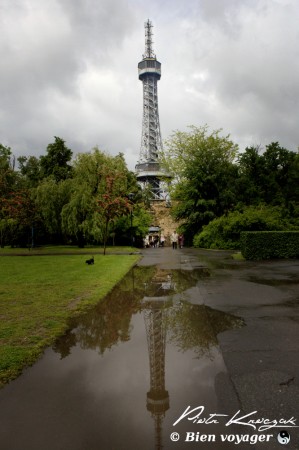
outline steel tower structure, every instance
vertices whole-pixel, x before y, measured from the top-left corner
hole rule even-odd
[[[163,306],[165,305],[158,304],[153,301],[150,306],[144,314],[148,344],[150,368],[150,390],[147,394],[147,409],[151,414],[154,419],[155,427],[155,449],[158,450],[162,449],[162,425],[165,413],[169,408],[169,396],[168,392],[165,388],[165,357],[166,335],[164,311]]]
[[[161,180],[172,179],[165,171],[161,170],[158,160],[159,153],[162,149],[162,143],[159,118],[157,83],[161,76],[161,63],[157,60],[153,50],[152,29],[152,24],[150,20],[145,21],[145,52],[142,60],[138,65],[138,70],[139,78],[143,84],[143,111],[141,144],[139,160],[135,167],[137,179],[143,187],[148,187],[152,195],[152,200],[162,200],[166,198],[167,192]]]
[[[163,448],[162,433],[163,420],[166,412],[169,408],[169,394],[165,386],[165,359],[167,326],[167,310],[172,304],[170,297],[175,291],[175,286],[172,281],[170,271],[158,270],[151,281],[146,290],[147,295],[143,298],[144,310],[144,316],[147,338],[150,372],[150,389],[147,393],[147,408],[154,420],[155,428],[155,450],[160,450]]]

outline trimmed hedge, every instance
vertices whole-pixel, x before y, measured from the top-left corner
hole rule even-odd
[[[299,231],[253,231],[249,232],[245,231],[241,233],[241,253],[245,259],[254,260],[280,258],[299,258]]]

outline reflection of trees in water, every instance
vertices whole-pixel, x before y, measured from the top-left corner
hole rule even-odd
[[[169,309],[166,318],[166,325],[168,332],[168,341],[175,345],[179,350],[184,351],[192,349],[199,358],[204,355],[212,357],[211,349],[217,345],[217,334],[227,330],[242,326],[244,322],[239,318],[213,309],[203,305],[195,305],[184,302]]]
[[[53,348],[63,358],[69,355],[72,347],[79,345],[83,348],[97,349],[101,355],[115,345],[129,340],[131,331],[131,319],[133,315],[147,308],[149,299],[164,296],[170,298],[164,306],[167,310],[165,327],[167,326],[168,340],[174,344],[181,350],[193,349],[200,356],[217,343],[216,337],[217,333],[240,325],[240,320],[227,314],[205,307],[182,302],[178,305],[172,306],[172,298],[174,294],[181,293],[194,286],[202,279],[210,275],[206,268],[191,270],[169,270],[159,269],[154,266],[146,267],[136,266],[129,273],[99,304],[88,313],[70,323],[70,330],[56,342]]]
[[[72,347],[78,344],[83,348],[98,349],[99,353],[102,354],[113,346],[130,339],[130,324],[132,315],[141,310],[141,306],[140,301],[144,293],[144,284],[153,277],[154,267],[146,268],[146,270],[142,267],[135,267],[129,273],[98,305],[89,312],[70,322],[70,329],[62,337],[58,339],[53,347],[54,351],[59,352],[62,358],[69,355]]]

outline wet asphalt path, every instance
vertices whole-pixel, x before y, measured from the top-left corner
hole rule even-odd
[[[239,410],[245,415],[256,411],[255,418],[274,420],[294,418],[299,423],[299,261],[247,262],[233,260],[229,252],[206,251],[190,249],[157,248],[143,250],[143,257],[135,271],[128,275],[122,286],[110,297],[89,318],[84,319],[52,349],[47,349],[43,358],[16,380],[0,391],[0,450],[112,450],[167,449],[204,448],[216,450],[231,448],[264,450],[299,449],[299,434],[296,428],[281,426],[260,432],[247,425],[225,428],[221,417],[219,425],[194,424],[185,420],[173,428],[173,423],[188,406],[204,406],[206,416],[213,413],[223,413],[230,417]],[[156,398],[152,385],[155,381],[150,377],[145,327],[157,322],[162,304],[168,306],[163,299],[167,295],[168,303],[174,306],[173,318],[178,317],[180,322],[172,324],[174,341],[166,344],[164,380],[166,390]],[[207,328],[201,336],[196,326],[187,339],[194,339],[208,349],[202,352],[200,359],[189,344],[188,349],[176,350],[185,338],[184,332],[193,326],[200,314],[205,314],[200,328]],[[253,444],[247,442],[220,443],[220,433],[238,434],[248,440],[251,435],[272,435],[270,441]],[[187,431],[216,437],[216,442],[181,442]],[[292,440],[286,445],[278,444],[277,435],[282,430],[288,430]],[[181,440],[175,443],[169,439],[172,431],[180,432]],[[232,326],[229,318],[239,318],[243,325]],[[155,267],[154,282],[150,281],[151,267]],[[211,330],[219,342],[216,346]],[[171,292],[175,284],[178,293]],[[120,304],[124,298],[126,302],[121,309]],[[181,324],[187,319],[185,330]],[[114,302],[112,310],[106,309]],[[150,314],[155,315],[151,323]]]
[[[294,417],[299,426],[299,260],[285,260],[254,262],[233,260],[230,252],[224,252],[189,249],[177,250],[168,249],[162,257],[158,248],[152,254],[147,253],[141,264],[159,264],[164,267],[178,265],[182,267],[203,265],[210,269],[210,277],[204,279],[198,286],[198,294],[202,303],[215,309],[244,318],[245,326],[218,334],[217,338],[227,370],[227,374],[222,374],[216,387],[219,404],[225,411],[237,411],[239,407],[246,413],[257,411],[256,417],[275,419],[289,419]],[[299,428],[287,428],[282,425],[266,431],[273,434],[272,442],[256,444],[255,448],[267,450],[287,448],[299,450]],[[287,445],[282,445],[277,442],[277,435],[282,430],[289,431],[291,439]],[[252,448],[253,445],[241,444],[234,448]],[[243,434],[248,426],[240,430]]]

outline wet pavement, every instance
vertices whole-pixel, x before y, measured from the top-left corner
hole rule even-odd
[[[292,426],[299,424],[299,261],[246,262],[233,260],[229,252],[204,251],[189,249],[158,248],[143,250],[143,257],[115,289],[88,314],[71,323],[69,332],[55,343],[34,366],[28,369],[16,380],[0,391],[0,450],[117,450],[206,448],[211,449],[299,449],[299,431]],[[278,433],[288,430],[291,440],[287,445],[278,442]],[[236,413],[235,419],[243,417],[241,425],[226,425]],[[189,406],[193,411],[180,418]],[[281,435],[279,439],[284,443],[287,436]],[[272,427],[281,418],[284,422]],[[259,423],[247,423],[259,419]]]

